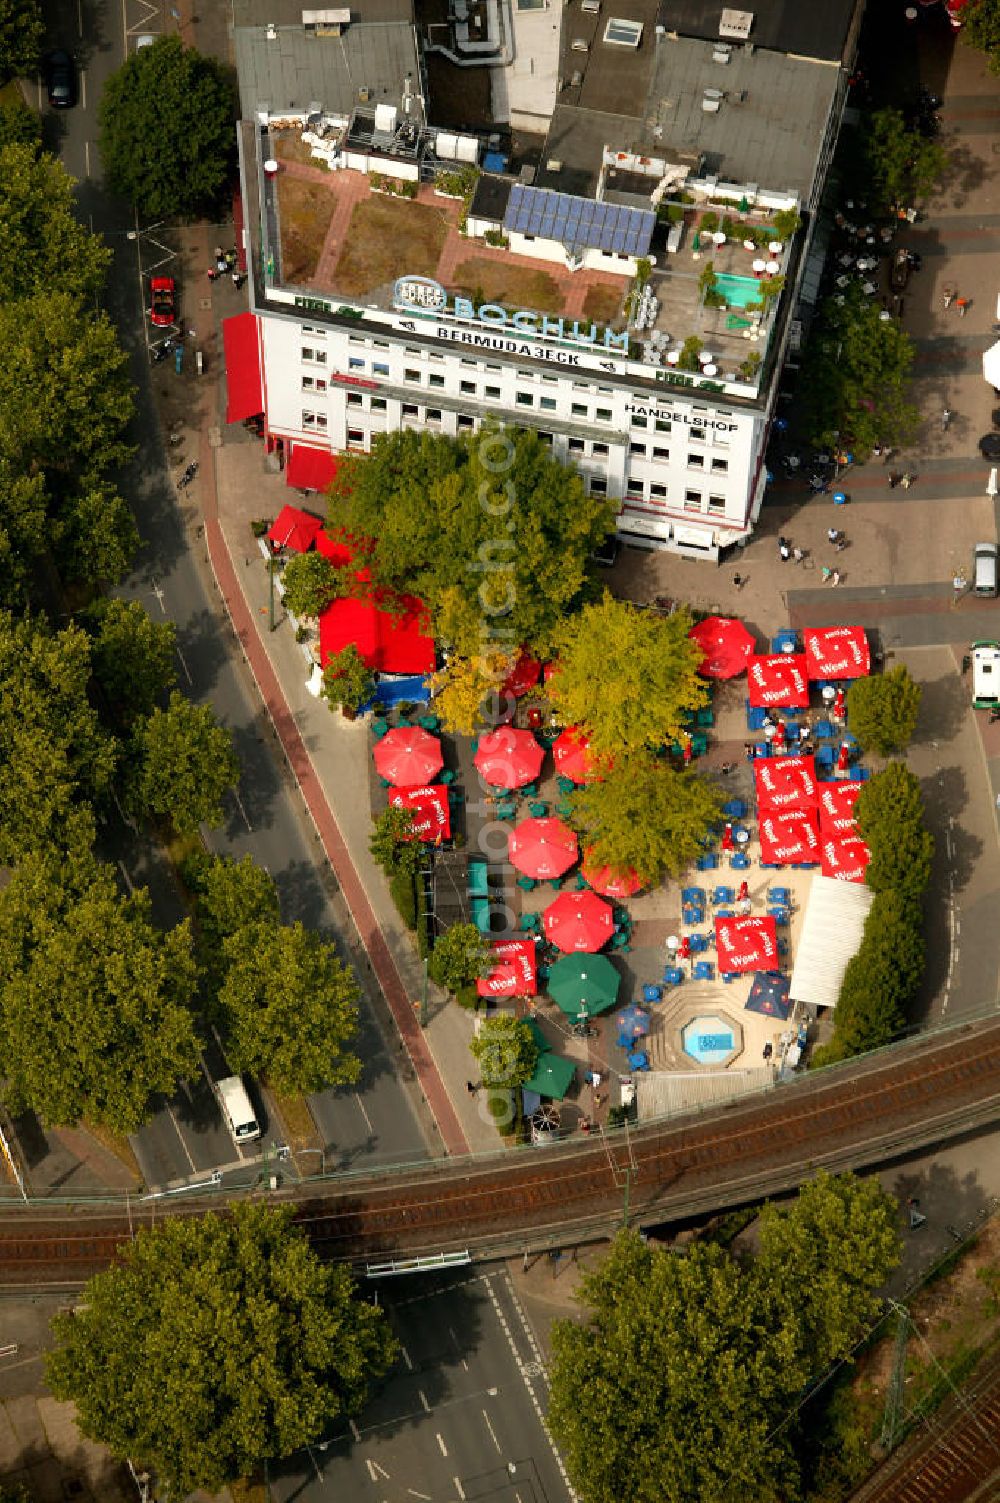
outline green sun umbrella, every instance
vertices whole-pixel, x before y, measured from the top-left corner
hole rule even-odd
[[[590,1017],[596,1016],[613,1008],[616,1004],[621,978],[612,961],[604,955],[579,953],[565,956],[552,964],[547,985],[548,993],[566,1015],[575,1020],[583,1013]]]

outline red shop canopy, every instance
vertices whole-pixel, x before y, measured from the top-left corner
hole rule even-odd
[[[325,667],[328,660],[350,644],[354,644],[368,667],[379,672],[405,674],[426,674],[433,670],[435,663],[434,642],[428,631],[429,623],[427,612],[421,601],[409,595],[401,599],[402,613],[396,614],[381,607],[371,600],[351,599],[335,600],[319,618],[321,664]]]
[[[819,859],[819,832],[815,812],[811,810],[794,809],[782,812],[767,810],[759,811],[759,833],[762,861],[770,865],[781,865],[814,862]]]
[[[304,553],[308,551],[320,532],[322,524],[320,519],[305,511],[290,505],[284,505],[268,532],[267,537],[276,547],[283,547],[298,553]]]
[[[757,707],[806,707],[809,702],[809,692],[806,659],[803,654],[787,654],[779,653],[752,657],[748,669],[748,696],[751,705]]]
[[[286,484],[297,489],[323,491],[330,485],[337,472],[337,460],[330,450],[293,441],[285,468]]]
[[[324,530],[317,535],[315,544],[316,550],[336,566],[340,567],[352,562],[356,551],[354,543],[341,535],[331,536]]]
[[[756,796],[759,810],[781,810],[789,808],[814,808],[818,798],[818,785],[816,777],[814,756],[790,756],[756,760],[753,767]]]
[[[778,951],[776,922],[773,918],[761,916],[743,917],[718,917],[715,921],[717,960],[720,973],[727,974],[773,970],[778,965]]]
[[[534,941],[529,939],[497,941],[492,946],[496,964],[487,976],[477,980],[477,992],[480,997],[492,997],[534,996],[537,992],[536,954]]]
[[[856,824],[855,806],[864,784],[847,781],[821,784],[819,802],[820,825],[824,836],[828,833],[854,833]]]
[[[821,869],[823,875],[839,880],[860,883],[864,881],[866,868],[870,860],[870,852],[865,842],[857,835],[839,833],[835,831],[824,831],[821,844]]]
[[[389,802],[392,806],[407,808],[412,811],[414,835],[422,842],[437,843],[450,837],[450,812],[446,789],[441,785],[429,785],[411,789],[390,791]]]
[[[246,312],[223,320],[223,340],[228,392],[226,418],[228,424],[263,414],[264,410],[259,331],[257,317],[252,313]]]
[[[870,674],[870,652],[866,633],[861,626],[840,626],[820,629],[808,628],[803,631],[804,651],[809,679],[816,680],[855,679]]]
[[[753,636],[738,619],[710,616],[695,624],[689,633],[690,638],[703,650],[704,658],[699,670],[705,676],[722,679],[733,677],[744,671],[755,650],[756,644]]]

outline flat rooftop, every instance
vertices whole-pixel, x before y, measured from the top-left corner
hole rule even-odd
[[[724,0],[660,0],[659,19],[661,26],[669,33],[712,41],[720,40],[720,25],[723,9],[742,11],[752,16],[747,40],[758,48],[831,62],[842,61],[854,13],[859,7],[859,0],[735,0],[735,4],[724,4]]]

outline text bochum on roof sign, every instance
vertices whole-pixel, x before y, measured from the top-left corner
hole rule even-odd
[[[461,322],[475,324],[495,335],[503,333],[524,335],[578,345],[589,350],[598,349],[628,356],[629,340],[627,331],[618,332],[592,323],[566,320],[528,309],[510,311],[495,302],[477,306],[469,299],[461,297],[450,298],[441,284],[430,278],[415,275],[399,278],[394,285],[393,304],[398,309],[452,318]],[[518,345],[514,343],[513,352],[527,355],[534,352],[529,344]]]

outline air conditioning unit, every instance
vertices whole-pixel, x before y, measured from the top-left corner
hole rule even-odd
[[[716,63],[723,64],[728,64],[731,59],[731,47],[727,44],[718,44],[713,49],[712,58]]]
[[[572,40],[571,45],[571,50],[575,52],[589,53],[589,44],[587,40],[583,38],[577,37]]]
[[[358,87],[358,99],[360,103],[368,103],[370,98],[370,90],[366,87]]]
[[[601,0],[581,0],[581,9],[584,13],[598,15],[601,7]]]
[[[733,8],[724,8],[721,14],[719,26],[719,37],[745,42],[748,38],[754,21],[754,13]]]
[[[563,164],[561,159],[548,159],[546,163],[546,171],[556,174],[562,172]]]
[[[702,104],[702,111],[708,113],[718,113],[722,101],[725,96],[723,92],[714,88],[707,88],[703,91]]]

